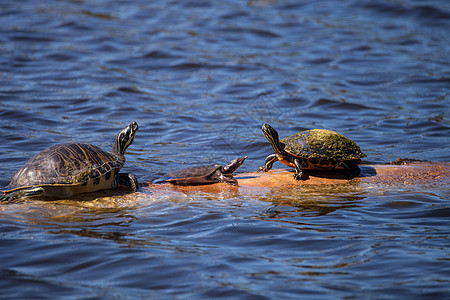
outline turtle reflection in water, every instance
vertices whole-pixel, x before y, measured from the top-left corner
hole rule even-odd
[[[270,170],[275,162],[279,161],[288,166],[295,168],[294,178],[298,180],[304,180],[308,177],[304,174],[303,170],[331,170],[339,167],[345,169],[347,175],[350,179],[357,176],[361,173],[358,165],[361,161],[360,159],[366,156],[357,144],[348,138],[336,132],[330,130],[318,129],[308,130],[300,132],[285,138],[280,141],[277,131],[267,124],[263,124],[262,130],[270,143],[275,153],[268,156],[265,161],[265,165],[257,170],[265,172]]]
[[[218,165],[196,166],[171,172],[160,178],[154,181],[154,183],[170,183],[176,185],[194,185],[211,184],[221,182],[236,186],[239,184],[232,174],[235,171],[241,166],[247,157],[240,157],[233,160],[228,164],[224,166]]]
[[[41,196],[65,198],[77,194],[113,188],[119,185],[126,185],[134,191],[138,191],[138,183],[136,177],[131,174],[119,172],[125,162],[124,152],[132,144],[139,125],[135,121],[117,134],[111,153],[107,152],[98,147],[89,144],[71,143],[54,145],[42,151],[30,159],[13,177],[8,186],[9,190],[4,191],[0,197],[0,201],[7,202],[22,198],[37,197]]]

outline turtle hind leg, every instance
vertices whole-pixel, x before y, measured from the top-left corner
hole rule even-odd
[[[349,180],[359,176],[361,171],[358,165],[359,161],[354,161],[356,162],[350,161],[346,162],[341,164],[345,169],[345,173]]]
[[[257,170],[257,172],[266,172],[270,170],[275,162],[278,160],[278,155],[276,154],[270,154],[265,160],[265,165]]]
[[[348,178],[351,179],[352,179],[359,176],[361,172],[360,168],[358,166],[354,166],[354,167],[346,169],[345,172]]]
[[[295,172],[293,176],[295,180],[307,180],[308,178],[308,177],[303,171],[302,164],[302,160],[297,158],[295,158],[294,161],[295,168]]]
[[[137,192],[139,190],[139,186],[137,178],[132,174],[130,173],[118,173],[116,176],[116,183],[119,185],[124,185],[130,188],[133,192]]]

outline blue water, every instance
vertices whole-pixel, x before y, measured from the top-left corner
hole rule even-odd
[[[171,171],[196,164],[225,163],[238,156],[249,155],[240,172],[257,170],[271,150],[259,127],[266,121],[284,137],[304,129],[321,128],[333,129],[355,140],[368,156],[363,163],[385,163],[401,157],[441,162],[449,162],[450,128],[450,3],[446,1],[219,1],[1,1],[0,9],[0,187],[5,187],[13,175],[32,155],[53,144],[72,141],[91,143],[110,150],[115,134],[133,120],[141,127],[128,153],[124,171],[134,173],[143,184]],[[250,195],[226,190],[218,193],[153,193],[143,190],[139,193],[86,200],[82,197],[61,201],[30,201],[0,207],[0,291],[3,299],[43,298],[59,299],[212,298],[325,299],[348,298],[428,298],[442,299],[450,297],[450,224],[449,187],[441,183],[408,185],[349,185],[270,191]]]

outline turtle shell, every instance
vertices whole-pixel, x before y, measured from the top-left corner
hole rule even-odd
[[[100,148],[89,144],[70,143],[52,146],[42,151],[30,159],[13,177],[8,188],[13,189],[30,186],[57,185],[86,185],[93,180],[94,184],[99,184],[101,178],[105,177],[106,181],[111,181],[124,164],[125,160],[124,156],[104,151]]]
[[[304,158],[309,160],[316,159],[338,162],[346,160],[355,160],[367,156],[361,152],[360,147],[355,142],[344,136],[334,131],[321,129],[314,129],[300,132],[285,138],[280,141],[284,146],[284,150],[289,153],[297,157]]]
[[[211,180],[210,176],[214,174],[218,170],[222,167],[221,165],[217,165],[197,166],[191,167],[171,172],[160,178],[154,181],[155,183],[170,182],[174,184],[184,185],[193,184],[206,184],[215,182]]]

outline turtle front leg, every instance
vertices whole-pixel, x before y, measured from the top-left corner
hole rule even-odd
[[[308,176],[305,175],[302,168],[301,163],[302,165],[302,160],[297,158],[295,158],[294,161],[295,168],[295,172],[293,176],[295,180],[304,180],[308,179]]]
[[[116,176],[116,183],[119,185],[124,185],[130,188],[133,192],[137,192],[139,190],[139,186],[137,178],[132,174],[128,173],[118,173]]]
[[[265,165],[257,170],[257,172],[265,172],[269,171],[272,167],[275,161],[276,162],[278,159],[278,155],[276,154],[270,154],[265,160]]]
[[[238,186],[238,182],[236,178],[231,174],[221,174],[220,178],[220,182],[223,182],[234,186]]]
[[[139,189],[139,184],[137,178],[132,174],[128,173],[128,177],[130,181],[132,191],[135,192],[137,192]]]
[[[44,196],[45,192],[45,190],[41,187],[34,187],[30,188],[16,191],[9,194],[5,193],[2,195],[0,195],[0,202],[10,203],[22,198],[28,198],[40,196]]]
[[[11,199],[10,195],[3,194],[1,195],[0,196],[0,203],[7,203],[11,201]]]

